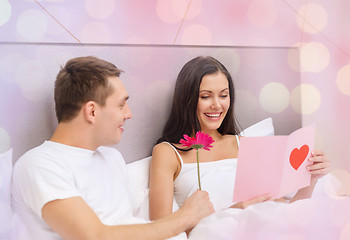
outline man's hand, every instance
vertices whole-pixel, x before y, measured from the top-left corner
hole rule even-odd
[[[208,193],[204,191],[200,191],[198,190],[195,192],[189,197],[185,200],[182,206],[179,211],[183,214],[188,217],[192,226],[190,227],[193,227],[198,224],[199,221],[205,217],[209,216],[210,214],[214,213],[214,209],[212,204],[210,201]]]

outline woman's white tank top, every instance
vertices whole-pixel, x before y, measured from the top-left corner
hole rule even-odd
[[[210,199],[213,204],[215,211],[227,208],[233,204],[233,192],[236,174],[237,158],[232,158],[230,159],[226,159],[208,162],[203,162],[199,164],[202,190],[207,191],[209,194]],[[181,170],[174,182],[174,195],[177,203],[181,206],[185,199],[198,189],[197,163],[184,163],[177,149],[168,143],[174,150],[179,158],[181,165]],[[239,137],[236,135],[237,142],[239,147]]]

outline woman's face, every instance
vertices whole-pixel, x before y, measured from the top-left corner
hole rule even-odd
[[[202,131],[209,132],[215,130],[219,128],[222,122],[225,117],[230,106],[230,102],[229,87],[228,80],[224,74],[218,71],[217,73],[205,75],[202,79],[199,92],[199,96],[197,108],[197,116],[199,120],[201,127]]]

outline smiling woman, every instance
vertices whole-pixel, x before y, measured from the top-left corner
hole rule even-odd
[[[178,75],[170,116],[161,137],[153,150],[150,175],[150,216],[152,220],[167,215],[172,212],[172,201],[173,195],[180,206],[191,192],[197,191],[198,186],[197,182],[196,151],[183,151],[179,142],[184,134],[194,136],[196,132],[201,131],[211,136],[214,140],[213,147],[209,152],[199,148],[202,189],[208,192],[215,209],[217,210],[229,207],[232,203],[234,181],[229,181],[225,184],[219,184],[225,179],[235,179],[235,167],[237,158],[239,138],[237,137],[238,129],[233,110],[235,95],[235,91],[231,76],[226,67],[213,57],[196,57],[185,64]]]

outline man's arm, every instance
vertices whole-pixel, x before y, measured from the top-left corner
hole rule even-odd
[[[184,231],[195,226],[201,219],[213,213],[213,207],[209,200],[208,193],[201,191],[197,191],[185,201],[182,207],[176,212],[168,216],[153,222],[145,224],[126,225],[116,226],[110,226],[104,225],[90,207],[86,204],[84,200],[79,197],[75,197],[61,200],[55,200],[45,204],[42,210],[42,217],[51,228],[65,239],[84,240],[92,240],[137,239],[164,239],[175,236]]]

